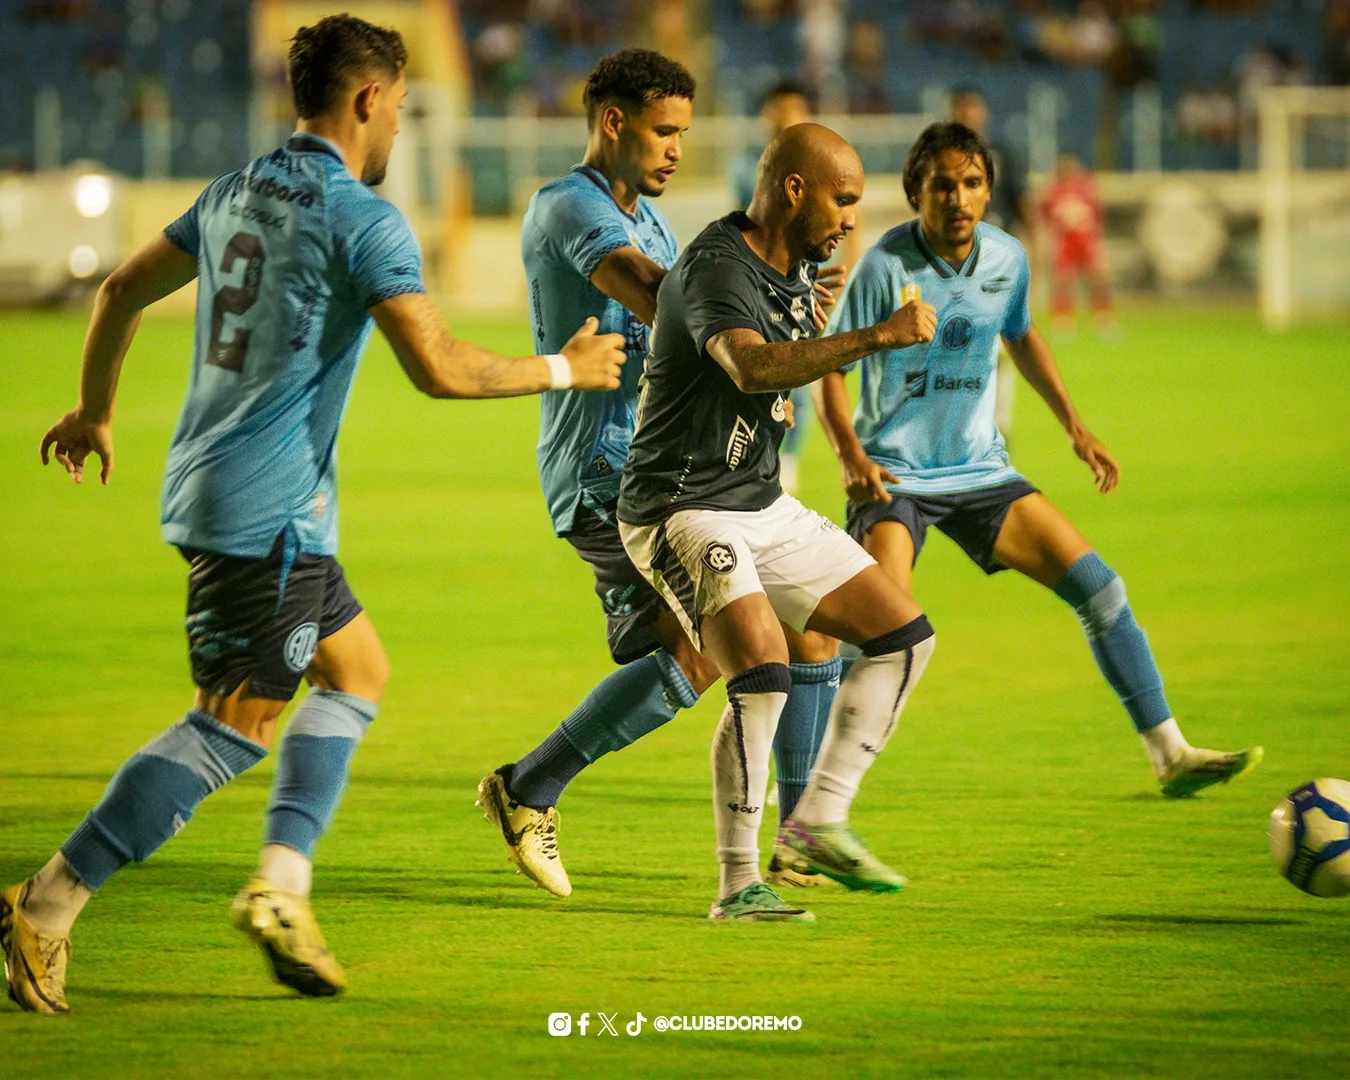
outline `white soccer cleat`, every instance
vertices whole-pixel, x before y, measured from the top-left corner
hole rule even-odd
[[[542,811],[514,802],[507,788],[505,780],[507,765],[480,780],[476,805],[483,807],[485,820],[498,827],[507,846],[510,859],[519,872],[553,895],[564,898],[571,894],[572,888],[559,856],[557,845],[558,812],[554,806]]]

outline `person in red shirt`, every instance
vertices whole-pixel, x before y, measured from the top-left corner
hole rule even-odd
[[[1064,155],[1059,160],[1054,177],[1041,196],[1040,215],[1045,225],[1051,258],[1052,316],[1060,329],[1073,329],[1076,286],[1079,277],[1086,277],[1093,313],[1100,328],[1109,330],[1115,327],[1113,299],[1102,250],[1103,208],[1094,178],[1075,157]]]

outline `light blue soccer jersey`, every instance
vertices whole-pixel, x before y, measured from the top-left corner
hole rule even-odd
[[[336,146],[315,135],[296,133],[286,145],[211,183],[187,212],[164,231],[170,241],[198,259],[199,280],[193,365],[188,393],[170,449],[163,489],[162,534],[167,543],[243,557],[265,557],[282,533],[300,552],[329,556],[337,551],[336,441],[355,371],[374,324],[367,309],[393,296],[424,292],[419,248],[404,216],[349,172]]]
[[[627,357],[619,389],[606,392],[558,391],[544,394],[537,454],[541,480],[555,532],[561,536],[572,529],[578,508],[585,505],[607,517],[604,507],[617,499],[620,475],[633,434],[638,390],[649,339],[649,328],[590,282],[591,273],[611,252],[632,246],[668,270],[673,264],[678,250],[672,230],[650,200],[640,195],[635,215],[618,208],[606,178],[590,166],[576,165],[568,175],[541,188],[531,199],[522,227],[522,255],[528,280],[535,347],[542,354],[557,353],[588,316],[599,319],[598,333],[624,334]]]
[[[943,261],[929,248],[916,219],[890,230],[862,258],[850,278],[828,324],[827,333],[850,331],[880,322],[901,306],[902,287],[912,283],[919,287],[921,299],[937,308],[937,329],[933,342],[872,354],[862,360],[860,395],[853,426],[867,455],[903,480],[899,493],[948,494],[992,487],[1020,478],[1011,467],[994,416],[999,336],[1019,341],[1031,327],[1028,303],[1029,270],[1025,251],[1017,240],[993,225],[977,224],[974,247],[959,271]]]

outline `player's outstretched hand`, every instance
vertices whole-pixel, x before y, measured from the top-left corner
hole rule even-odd
[[[107,422],[97,422],[85,417],[79,408],[68,413],[49,429],[42,439],[40,450],[41,461],[45,465],[49,462],[49,450],[77,484],[83,483],[84,465],[90,454],[97,455],[101,464],[100,477],[103,484],[108,485],[113,469],[113,442],[111,424]]]
[[[893,499],[884,484],[888,483],[898,485],[901,481],[887,470],[866,456],[861,454],[843,459],[842,465],[843,481],[849,502],[860,506],[875,501],[889,502]]]
[[[1085,428],[1079,426],[1073,430],[1071,436],[1075,452],[1092,470],[1098,488],[1104,495],[1116,487],[1119,481],[1119,465],[1104,444]]]
[[[598,320],[590,316],[561,350],[571,366],[572,388],[582,390],[613,390],[619,387],[622,367],[627,358],[623,350],[624,336],[616,333],[597,335]]]
[[[921,300],[911,300],[894,313],[880,326],[886,339],[885,348],[906,348],[918,343],[924,343],[932,340],[936,327],[936,308]]]

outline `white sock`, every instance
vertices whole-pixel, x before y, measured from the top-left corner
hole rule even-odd
[[[23,904],[23,915],[42,935],[50,937],[66,937],[86,902],[94,894],[80,880],[59,850],[41,870],[30,879],[31,883]]]
[[[794,809],[792,818],[804,825],[844,823],[866,771],[885,746],[934,649],[936,639],[931,636],[910,648],[876,657],[860,656],[843,682],[831,710],[828,727],[807,788]]]
[[[310,895],[312,881],[312,863],[309,858],[292,848],[279,844],[266,844],[261,849],[257,875],[279,890],[306,898]]]
[[[779,692],[731,693],[713,740],[711,757],[718,860],[720,865],[719,899],[730,898],[760,879],[758,837],[762,817],[773,739],[788,694]]]
[[[1145,731],[1139,733],[1156,774],[1161,776],[1172,762],[1192,748],[1180,731],[1175,719],[1170,718],[1165,721]]]

